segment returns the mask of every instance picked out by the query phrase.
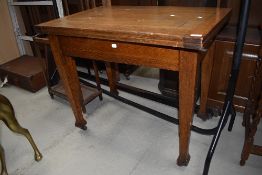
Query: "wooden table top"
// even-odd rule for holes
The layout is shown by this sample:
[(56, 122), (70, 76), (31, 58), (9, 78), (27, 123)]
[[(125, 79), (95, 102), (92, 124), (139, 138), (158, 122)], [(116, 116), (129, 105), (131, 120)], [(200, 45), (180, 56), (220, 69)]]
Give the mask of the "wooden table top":
[(231, 9), (225, 8), (186, 7), (166, 6), (113, 6), (111, 7), (100, 7), (74, 14), (60, 19), (56, 19), (39, 25), (36, 27), (42, 32), (57, 35), (84, 37), (131, 42), (176, 47), (201, 50), (206, 48), (225, 24), (229, 18)]

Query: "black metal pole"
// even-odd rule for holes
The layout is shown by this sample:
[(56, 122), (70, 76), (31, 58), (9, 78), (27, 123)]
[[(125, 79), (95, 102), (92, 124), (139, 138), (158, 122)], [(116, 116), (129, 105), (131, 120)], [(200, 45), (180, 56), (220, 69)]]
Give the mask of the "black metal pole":
[(242, 10), (239, 23), (239, 27), (233, 58), (233, 64), (231, 72), (231, 76), (230, 78), (224, 105), (222, 115), (220, 119), (218, 124), (218, 128), (217, 132), (214, 136), (210, 146), (209, 149), (205, 162), (203, 173), (203, 175), (208, 175), (210, 164), (217, 145), (219, 139), (222, 131), (226, 124), (229, 116), (231, 113), (232, 117), (230, 126), (232, 130), (232, 128), (234, 116), (235, 114), (233, 110), (233, 98), (235, 90), (235, 88), (238, 76), (241, 59), (242, 54), (244, 45), (246, 32), (248, 21), (249, 12), (251, 0), (243, 0), (242, 5)]

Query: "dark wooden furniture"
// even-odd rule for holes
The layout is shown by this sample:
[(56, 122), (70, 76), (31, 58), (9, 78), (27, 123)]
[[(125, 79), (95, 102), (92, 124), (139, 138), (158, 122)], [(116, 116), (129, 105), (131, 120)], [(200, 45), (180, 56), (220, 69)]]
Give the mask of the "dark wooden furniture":
[(24, 55), (6, 63), (0, 66), (0, 77), (2, 81), (4, 80), (7, 75), (8, 83), (10, 83), (11, 84), (33, 92), (35, 92), (39, 90), (45, 86), (46, 85), (44, 77), (44, 73), (42, 67), (42, 59), (40, 58), (35, 57), (26, 55)]
[(262, 156), (262, 146), (255, 145), (254, 143), (254, 139), (257, 129), (257, 127), (259, 123), (262, 116), (262, 60), (261, 62), (262, 56), (262, 47), (260, 50), (260, 58), (256, 65), (255, 73), (252, 79), (251, 87), (249, 92), (249, 96), (246, 108), (244, 113), (243, 120), (243, 124), (245, 128), (245, 139), (241, 157), (240, 165), (243, 166), (248, 158), (250, 154), (253, 154)]
[[(208, 99), (208, 106), (213, 108), (222, 109), (223, 104), (228, 81), (231, 67), (232, 63), (232, 53), (236, 38), (236, 33), (237, 25), (239, 17), (241, 1), (230, 0), (226, 0), (223, 4), (227, 7), (232, 8), (232, 14), (227, 27), (221, 31), (216, 40), (215, 43), (214, 66), (212, 74), (209, 94)], [(247, 101), (249, 94), (249, 90), (251, 86), (251, 82), (257, 62), (258, 58), (259, 49), (261, 45), (261, 38), (259, 32), (259, 26), (262, 22), (262, 12), (260, 7), (262, 6), (262, 0), (252, 0), (251, 2), (247, 33), (244, 48), (243, 55), (240, 68), (239, 77), (237, 83), (236, 90), (234, 98), (234, 104), (237, 111), (244, 112)]]
[(157, 5), (158, 0), (111, 0), (111, 3), (114, 7), (115, 5), (126, 6), (144, 6), (153, 5)]
[(49, 35), (50, 43), (58, 69), (65, 86), (76, 120), (75, 126), (82, 128), (86, 125), (86, 120), (83, 118), (81, 106), (81, 93), (75, 65), (72, 56), (84, 58), (89, 58), (108, 62), (107, 67), (107, 72), (111, 93), (117, 94), (116, 84), (115, 69), (113, 62), (140, 65), (165, 69), (179, 71), (179, 117), (180, 121), (179, 128), (179, 150), (178, 165), (187, 165), (190, 158), (188, 150), (189, 148), (190, 128), (192, 124), (192, 120), (195, 97), (196, 78), (198, 69), (201, 63), (202, 75), (201, 83), (203, 90), (201, 94), (201, 104), (200, 113), (204, 114), (206, 111), (206, 103), (211, 72), (212, 64), (212, 56), (214, 47), (212, 40), (229, 19), (230, 9), (175, 7), (154, 7), (150, 6), (134, 7), (131, 6), (127, 7), (101, 7), (75, 14), (64, 18), (51, 21), (38, 25), (39, 29)]
[(107, 0), (62, 0), (63, 4), (63, 8), (66, 16), (72, 14), (85, 10), (94, 8), (100, 6), (106, 5), (107, 3), (111, 3)]
[(205, 6), (208, 7), (215, 7), (217, 2), (217, 0), (213, 1), (215, 0), (158, 0), (158, 5), (164, 5), (168, 6), (172, 5), (181, 6), (187, 6), (191, 7), (192, 6), (197, 7), (201, 7)]
[[(228, 85), (228, 82), (233, 59), (233, 54), (236, 36), (236, 26), (228, 26), (222, 30), (217, 37), (215, 43), (214, 61), (214, 65), (211, 80), (209, 93), (208, 98), (208, 105), (213, 108), (222, 109), (223, 104), (226, 93), (226, 89)], [(251, 86), (252, 78), (254, 75), (255, 69), (258, 59), (258, 55), (261, 42), (260, 34), (258, 28), (248, 28), (247, 31), (245, 43), (243, 51), (240, 69), (234, 99), (234, 104), (237, 110), (243, 112), (245, 108), (248, 98), (249, 94), (249, 90)]]
[(179, 91), (179, 81), (178, 76), (179, 78), (179, 73), (180, 72), (167, 70), (161, 69), (159, 71), (159, 79), (158, 88), (163, 95), (171, 97), (178, 99)]
[[(35, 36), (37, 33), (34, 27), (37, 24), (51, 20), (56, 18), (54, 6), (47, 6), (43, 5), (37, 6), (33, 5), (35, 6), (17, 6), (17, 7), (21, 13), (22, 20), (20, 21), (22, 22), (25, 29), (25, 35), (30, 36)], [(38, 55), (37, 54), (37, 49), (38, 49), (34, 42), (27, 42), (26, 45), (30, 45), (34, 56), (40, 56)], [(23, 1), (25, 0), (21, 0), (19, 1)]]

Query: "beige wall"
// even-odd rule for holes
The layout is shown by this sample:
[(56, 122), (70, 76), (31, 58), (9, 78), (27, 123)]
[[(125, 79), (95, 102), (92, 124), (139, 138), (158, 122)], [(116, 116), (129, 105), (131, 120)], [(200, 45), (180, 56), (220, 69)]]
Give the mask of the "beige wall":
[(0, 64), (2, 64), (19, 56), (19, 52), (15, 37), (13, 30), (11, 19), (8, 8), (7, 4), (7, 0), (0, 0)]

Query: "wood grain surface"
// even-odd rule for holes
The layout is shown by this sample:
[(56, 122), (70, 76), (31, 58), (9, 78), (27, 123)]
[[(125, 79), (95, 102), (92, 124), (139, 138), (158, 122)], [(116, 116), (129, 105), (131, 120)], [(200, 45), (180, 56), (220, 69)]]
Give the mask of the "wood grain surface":
[(77, 36), (103, 39), (119, 41), (124, 41), (148, 44), (154, 44), (175, 47), (194, 49), (205, 49), (210, 42), (227, 21), (231, 10), (227, 8), (186, 7), (182, 7), (168, 6), (164, 7), (154, 6), (114, 6), (110, 7), (100, 7), (78, 13), (62, 18), (43, 23), (37, 26), (42, 32), (56, 35)]

